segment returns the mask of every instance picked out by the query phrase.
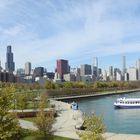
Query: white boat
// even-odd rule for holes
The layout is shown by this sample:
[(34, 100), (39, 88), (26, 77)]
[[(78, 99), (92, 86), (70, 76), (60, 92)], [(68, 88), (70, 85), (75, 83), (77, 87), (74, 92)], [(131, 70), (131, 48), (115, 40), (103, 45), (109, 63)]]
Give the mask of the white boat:
[(128, 98), (122, 97), (124, 98), (119, 98), (115, 101), (117, 102), (114, 102), (114, 107), (117, 108), (140, 108), (140, 98)]

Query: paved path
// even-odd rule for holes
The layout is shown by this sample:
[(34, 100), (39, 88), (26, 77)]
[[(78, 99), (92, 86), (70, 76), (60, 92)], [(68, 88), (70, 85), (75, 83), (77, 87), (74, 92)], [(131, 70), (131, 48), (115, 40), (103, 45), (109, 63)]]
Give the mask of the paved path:
[(78, 95), (72, 96), (59, 97), (55, 97), (51, 99), (60, 100), (69, 99), (82, 98), (91, 97), (104, 96), (111, 95), (120, 94), (129, 93), (136, 92), (140, 91), (140, 89), (133, 89), (131, 90), (126, 90), (122, 91), (124, 90), (120, 91), (121, 90), (115, 91), (109, 91), (96, 93), (92, 93), (88, 94), (90, 93), (83, 95), (79, 95), (77, 96)]
[(80, 110), (73, 110), (70, 108), (70, 104), (59, 101), (54, 101), (53, 99), (52, 103), (56, 105), (55, 106), (56, 110), (61, 110), (56, 118), (55, 124), (53, 126), (54, 135), (62, 136), (63, 137), (67, 137), (75, 139), (79, 139), (78, 135), (76, 133), (77, 129), (76, 131), (75, 126), (81, 125), (83, 122), (82, 118), (82, 114)]
[(26, 120), (19, 119), (20, 126), (22, 126), (22, 128), (33, 130), (37, 130), (37, 126), (36, 128), (33, 123), (29, 121), (24, 121)]
[[(74, 125), (75, 124), (71, 123), (71, 127), (67, 128), (65, 128), (68, 124), (70, 115), (69, 117), (67, 114), (67, 118), (69, 119), (61, 121), (58, 120), (63, 118), (59, 117), (58, 117), (57, 121), (59, 121), (55, 124), (55, 128), (58, 130), (54, 132), (54, 135), (65, 137), (67, 137), (75, 139), (79, 139), (80, 138), (76, 135), (75, 130), (73, 127)], [(103, 137), (107, 140), (140, 140), (140, 135), (126, 134), (122, 134), (110, 133), (106, 133), (102, 135), (104, 136)], [(20, 119), (19, 121), (21, 126), (26, 129), (34, 130), (38, 130), (37, 129), (33, 124), (33, 123), (28, 121), (22, 120)], [(65, 113), (67, 113), (66, 111), (63, 115), (65, 114), (66, 115)], [(57, 129), (56, 127), (57, 125)], [(59, 127), (60, 126), (62, 127)]]
[(140, 135), (128, 134), (122, 134), (110, 133), (107, 133), (103, 134), (103, 135), (106, 140), (140, 140)]

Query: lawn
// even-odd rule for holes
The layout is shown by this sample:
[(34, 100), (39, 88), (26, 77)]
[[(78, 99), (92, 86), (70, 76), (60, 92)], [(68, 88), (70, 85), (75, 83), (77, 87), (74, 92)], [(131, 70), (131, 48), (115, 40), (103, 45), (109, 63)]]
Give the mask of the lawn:
[(44, 138), (40, 136), (28, 136), (23, 139), (24, 140), (75, 140), (73, 139), (67, 138), (56, 136), (51, 136), (53, 135), (49, 136), (48, 136)]
[(29, 121), (34, 123), (35, 122), (35, 118), (37, 117), (31, 117), (27, 118), (21, 118), (24, 120)]

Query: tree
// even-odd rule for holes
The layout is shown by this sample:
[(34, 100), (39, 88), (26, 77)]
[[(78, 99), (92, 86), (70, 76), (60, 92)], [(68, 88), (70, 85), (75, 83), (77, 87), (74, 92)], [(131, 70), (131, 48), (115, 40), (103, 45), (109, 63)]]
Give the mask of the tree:
[(20, 94), (17, 99), (16, 101), (17, 103), (18, 108), (22, 110), (23, 113), (23, 110), (27, 108), (28, 102), (27, 97), (25, 95), (21, 94)]
[(46, 135), (51, 133), (52, 123), (53, 125), (54, 120), (54, 116), (47, 116), (46, 112), (44, 111), (44, 107), (45, 109), (47, 99), (42, 95), (40, 99), (39, 108), (39, 113), (38, 111), (37, 116), (35, 120), (35, 124), (39, 130), (43, 135), (45, 138)]
[(71, 82), (64, 82), (64, 88), (73, 88), (73, 83)]
[(48, 81), (47, 79), (45, 86), (46, 89), (55, 89), (55, 85), (52, 81)]
[(11, 88), (3, 88), (5, 89), (1, 89), (0, 94), (0, 140), (6, 140), (17, 139), (17, 138), (19, 135), (20, 131), (20, 127), (15, 113), (11, 113), (9, 112), (12, 108), (12, 103), (14, 99), (14, 97), (12, 93), (13, 89)]
[(102, 140), (104, 139), (101, 134), (104, 132), (105, 128), (104, 124), (102, 122), (102, 118), (100, 117), (98, 117), (94, 114), (90, 115), (92, 116), (85, 116), (84, 121), (83, 128), (84, 126), (85, 130), (84, 132), (78, 132), (79, 137), (83, 139), (84, 140)]

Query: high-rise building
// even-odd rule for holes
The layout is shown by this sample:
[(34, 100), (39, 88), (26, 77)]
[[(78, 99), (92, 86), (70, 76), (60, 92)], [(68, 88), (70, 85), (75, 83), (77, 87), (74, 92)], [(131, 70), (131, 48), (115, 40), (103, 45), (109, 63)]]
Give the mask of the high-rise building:
[(3, 82), (16, 82), (16, 78), (14, 74), (12, 73), (11, 73), (4, 71), (5, 72), (0, 72), (0, 81)]
[(13, 72), (15, 69), (15, 64), (13, 60), (12, 46), (11, 48), (11, 46), (7, 46), (6, 60), (6, 65), (5, 63), (6, 71), (11, 72)]
[(102, 79), (103, 81), (107, 81), (107, 72), (108, 71), (104, 70), (102, 72)]
[(56, 67), (57, 71), (58, 75), (59, 75), (61, 80), (63, 80), (63, 76), (64, 74), (68, 74), (70, 72), (70, 68), (68, 62), (68, 60), (60, 59), (58, 60), (57, 61), (57, 69)]
[(0, 72), (2, 69), (1, 64), (1, 60), (0, 63)]
[(25, 65), (25, 75), (30, 75), (31, 73), (31, 63), (30, 62), (26, 62)]
[(93, 58), (92, 70), (92, 74), (97, 80), (99, 75), (98, 64), (98, 58), (96, 57)]
[(24, 69), (22, 68), (18, 68), (16, 72), (16, 75), (20, 77), (24, 77), (25, 73)]
[(109, 69), (109, 80), (112, 81), (113, 79), (113, 73), (114, 75), (113, 70), (113, 66), (110, 66)]
[(34, 77), (43, 77), (44, 71), (44, 67), (36, 67), (34, 70)]
[(138, 59), (136, 65), (137, 70), (138, 74), (138, 80), (140, 80), (140, 59)]
[(97, 78), (98, 72), (98, 68), (96, 66), (92, 66), (92, 75), (96, 78)]
[(91, 65), (85, 64), (83, 65), (81, 65), (80, 70), (80, 75), (83, 76), (87, 75), (91, 75)]
[(114, 72), (113, 77), (115, 78), (112, 78), (116, 81), (121, 81), (122, 79), (122, 73), (120, 69), (118, 68), (114, 68), (114, 70), (113, 74)]
[(129, 75), (129, 80), (132, 81), (137, 81), (138, 80), (137, 69), (134, 67), (130, 67), (128, 71)]
[(127, 72), (126, 65), (126, 57), (124, 55), (122, 58), (122, 77), (123, 79), (121, 80), (124, 80), (125, 73)]
[(93, 64), (94, 66), (98, 67), (98, 58), (96, 57), (94, 57)]

